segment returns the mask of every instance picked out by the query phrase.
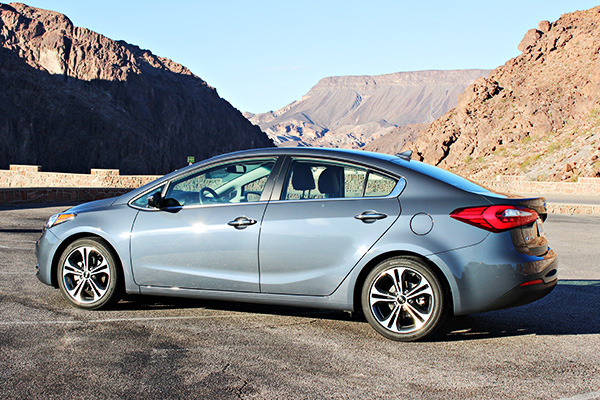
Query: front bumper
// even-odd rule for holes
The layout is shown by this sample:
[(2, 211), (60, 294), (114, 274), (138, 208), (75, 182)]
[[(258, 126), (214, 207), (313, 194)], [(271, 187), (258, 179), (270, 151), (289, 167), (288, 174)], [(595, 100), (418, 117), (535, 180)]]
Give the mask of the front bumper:
[(56, 286), (56, 283), (52, 283), (52, 262), (53, 256), (59, 244), (59, 239), (49, 230), (45, 229), (36, 243), (35, 249), (37, 262), (35, 269), (36, 277), (43, 283), (49, 285)]

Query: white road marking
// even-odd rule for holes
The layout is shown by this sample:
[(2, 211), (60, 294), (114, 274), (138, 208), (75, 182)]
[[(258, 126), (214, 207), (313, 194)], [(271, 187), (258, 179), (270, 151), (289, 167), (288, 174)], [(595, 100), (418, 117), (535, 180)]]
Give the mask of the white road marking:
[[(122, 318), (114, 318), (90, 320), (57, 320), (53, 321), (49, 320), (45, 321), (4, 321), (0, 322), (0, 327), (7, 326), (21, 326), (54, 325), (66, 324), (64, 325), (79, 324), (83, 325), (86, 324), (106, 323), (123, 322), (135, 322), (158, 321), (181, 320), (196, 320), (222, 318), (255, 318), (257, 315), (250, 313), (241, 313), (239, 314), (233, 314), (206, 316), (183, 316), (161, 317), (144, 317)], [(310, 315), (312, 316), (319, 313), (298, 313), (300, 314), (287, 315), (291, 317), (302, 317), (305, 315)]]
[(29, 247), (23, 248), (25, 247), (20, 247), (8, 246), (0, 245), (1, 250), (2, 249), (16, 250), (27, 251), (31, 251), (35, 249), (33, 247)]
[(572, 397), (559, 399), (562, 400), (596, 400), (600, 399), (600, 392), (592, 392), (590, 393), (577, 395)]
[(114, 318), (108, 319), (86, 320), (67, 320), (45, 321), (6, 321), (0, 322), (0, 326), (27, 325), (43, 325), (66, 324), (110, 323), (115, 322), (150, 321), (173, 320), (182, 320), (223, 318), (242, 317), (249, 317), (252, 315), (237, 314), (232, 315), (199, 316), (184, 316), (162, 317), (149, 317), (127, 318)]

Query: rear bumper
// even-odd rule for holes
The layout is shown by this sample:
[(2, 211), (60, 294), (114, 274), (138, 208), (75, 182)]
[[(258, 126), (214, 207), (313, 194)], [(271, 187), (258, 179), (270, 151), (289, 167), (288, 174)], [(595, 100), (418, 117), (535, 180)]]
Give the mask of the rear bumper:
[[(447, 276), (453, 294), (454, 315), (462, 315), (483, 312), (498, 309), (520, 306), (537, 300), (550, 293), (557, 283), (558, 279), (558, 259), (556, 253), (551, 249), (543, 256), (536, 256), (524, 254), (515, 250), (497, 252), (498, 248), (512, 248), (512, 241), (508, 235), (495, 235), (478, 245), (438, 255), (446, 265), (451, 267), (452, 275)], [(484, 259), (488, 262), (474, 260)]]
[(532, 284), (524, 286), (519, 285), (502, 296), (492, 303), (485, 311), (495, 310), (525, 305), (540, 299), (550, 293), (555, 287), (558, 281), (557, 272), (557, 261), (555, 256), (554, 261), (544, 270), (539, 273), (537, 277), (533, 276), (528, 276), (528, 283), (540, 279), (540, 283)]

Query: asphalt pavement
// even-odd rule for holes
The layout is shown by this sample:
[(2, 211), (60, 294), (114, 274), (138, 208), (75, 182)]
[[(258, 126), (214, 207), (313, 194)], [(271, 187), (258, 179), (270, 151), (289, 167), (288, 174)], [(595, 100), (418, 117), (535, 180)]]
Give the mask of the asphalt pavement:
[(548, 237), (560, 258), (560, 282), (554, 291), (543, 299), (526, 306), (450, 319), (437, 339), (415, 343), (396, 343), (379, 336), (365, 321), (340, 312), (183, 299), (131, 297), (106, 311), (87, 311), (70, 307), (57, 290), (41, 284), (34, 275), (34, 244), (44, 220), (65, 206), (0, 208), (0, 390), (2, 399), (79, 399), (83, 398), (122, 399), (439, 399), (551, 399), (593, 400), (600, 398), (600, 216), (550, 215), (544, 226)]

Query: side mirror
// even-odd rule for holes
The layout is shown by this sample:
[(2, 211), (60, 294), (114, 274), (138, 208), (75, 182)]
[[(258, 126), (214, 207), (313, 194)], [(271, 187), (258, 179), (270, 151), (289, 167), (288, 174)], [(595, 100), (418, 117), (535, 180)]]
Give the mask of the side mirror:
[(155, 208), (159, 208), (161, 207), (162, 199), (160, 191), (155, 193), (151, 194), (146, 197), (148, 206)]

